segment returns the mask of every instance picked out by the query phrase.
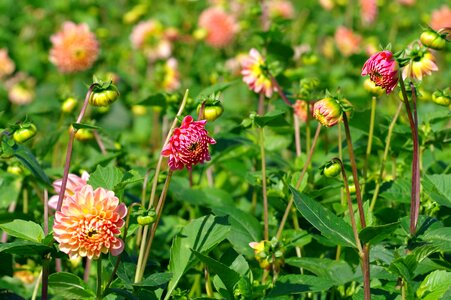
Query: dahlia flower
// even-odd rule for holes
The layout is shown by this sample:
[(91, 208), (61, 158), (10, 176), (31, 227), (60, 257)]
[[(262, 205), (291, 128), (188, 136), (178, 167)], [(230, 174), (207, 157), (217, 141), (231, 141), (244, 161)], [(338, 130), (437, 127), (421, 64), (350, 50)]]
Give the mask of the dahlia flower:
[(25, 105), (33, 102), (35, 95), (35, 90), (36, 80), (33, 78), (23, 73), (19, 73), (13, 77), (8, 79), (5, 83), (8, 93), (8, 97), (10, 102), (17, 105)]
[(402, 74), (402, 79), (410, 78), (420, 80), (426, 75), (430, 75), (434, 71), (438, 71), (438, 68), (435, 62), (435, 58), (431, 52), (424, 52), (426, 53), (419, 54), (418, 57), (413, 58), (404, 68)]
[(238, 24), (233, 16), (228, 14), (220, 8), (216, 7), (212, 7), (203, 11), (200, 16), (198, 22), (198, 26), (203, 29), (206, 30), (207, 34), (205, 40), (207, 44), (213, 47), (217, 48), (221, 48), (225, 47), (232, 42), (233, 39), (238, 28)]
[(360, 0), (361, 18), (362, 22), (367, 25), (372, 24), (375, 20), (377, 16), (378, 11), (377, 4), (377, 0)]
[(6, 76), (11, 74), (14, 70), (15, 69), (15, 65), (8, 55), (8, 53), (7, 49), (2, 48), (1, 50), (0, 48), (0, 79), (1, 79)]
[(335, 125), (342, 120), (342, 116), (343, 112), (342, 108), (337, 100), (329, 97), (323, 99), (316, 102), (313, 107), (313, 117), (319, 121), (323, 126), (330, 127)]
[(97, 58), (99, 53), (99, 44), (94, 34), (89, 29), (88, 25), (84, 23), (78, 25), (72, 22), (65, 22), (62, 27), (61, 31), (51, 36), (50, 40), (51, 40), (53, 46), (50, 51), (50, 62), (57, 66), (58, 70), (64, 73), (83, 71), (91, 67)]
[(390, 51), (384, 50), (386, 51), (379, 52), (371, 56), (365, 63), (362, 70), (361, 76), (369, 75), (371, 80), (377, 85), (385, 89), (387, 94), (391, 93), (396, 86), (398, 82), (398, 72), (399, 66), (397, 62), (393, 57), (393, 55)]
[(85, 185), (71, 196), (68, 197), (64, 203), (60, 212), (56, 212), (53, 228), (55, 240), (59, 243), (59, 247), (61, 251), (68, 254), (71, 259), (79, 256), (94, 259), (99, 258), (101, 254), (110, 252), (114, 256), (120, 255), (124, 248), (124, 242), (116, 236), (120, 234), (120, 228), (125, 224), (123, 219), (127, 213), (127, 208), (123, 203), (119, 204), (119, 199), (115, 196), (113, 192), (102, 188), (93, 189), (91, 185)]
[(301, 120), (301, 121), (306, 122), (308, 118), (308, 105), (306, 101), (302, 100), (298, 100), (294, 103), (293, 107), (295, 115)]
[(451, 10), (449, 6), (445, 5), (444, 5), (437, 9), (433, 11), (432, 11), (430, 24), (431, 28), (437, 31), (443, 28), (447, 27), (451, 27)]
[(351, 30), (343, 26), (339, 26), (336, 30), (334, 38), (335, 38), (335, 42), (340, 52), (346, 57), (350, 56), (350, 55), (358, 53), (360, 50), (360, 45), (362, 38), (360, 35), (356, 34)]
[[(89, 179), (90, 175), (84, 171), (80, 177), (74, 174), (69, 174), (68, 177), (63, 201), (69, 197), (73, 195), (84, 187)], [(48, 202), (48, 206), (56, 210), (60, 191), (61, 191), (62, 179), (58, 179), (53, 182), (53, 186), (57, 195), (51, 197)]]
[(241, 73), (243, 76), (243, 80), (248, 86), (252, 90), (257, 93), (265, 94), (266, 97), (271, 97), (273, 93), (276, 89), (273, 85), (270, 77), (269, 76), (264, 58), (262, 56), (256, 49), (252, 48), (246, 58), (242, 59), (241, 64), (242, 68)]
[(215, 144), (216, 142), (213, 138), (209, 137), (208, 133), (205, 129), (206, 120), (194, 121), (192, 117), (188, 115), (184, 118), (180, 127), (174, 130), (172, 136), (167, 144), (162, 150), (161, 155), (170, 157), (168, 163), (171, 170), (183, 169), (185, 167), (190, 170), (193, 165), (207, 161), (211, 159), (208, 148), (208, 144)]
[(134, 48), (142, 51), (147, 57), (150, 61), (154, 61), (158, 59), (165, 59), (171, 56), (172, 50), (172, 45), (169, 39), (165, 36), (164, 31), (163, 25), (159, 21), (153, 20), (149, 20), (141, 22), (134, 27), (131, 34), (130, 39), (132, 44)]

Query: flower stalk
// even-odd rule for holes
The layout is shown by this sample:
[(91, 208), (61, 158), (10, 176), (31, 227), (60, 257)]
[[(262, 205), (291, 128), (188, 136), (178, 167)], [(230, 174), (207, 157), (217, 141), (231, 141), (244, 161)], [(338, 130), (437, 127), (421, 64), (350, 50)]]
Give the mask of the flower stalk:
[(403, 97), (410, 125), (413, 144), (412, 174), (411, 202), (410, 221), (410, 231), (411, 235), (415, 235), (419, 215), (420, 197), (420, 179), (419, 156), (418, 124), (418, 119), (416, 105), (416, 94), (415, 87), (411, 83), (412, 96), (413, 112), (411, 109), (410, 104), (404, 82), (400, 79), (400, 84)]

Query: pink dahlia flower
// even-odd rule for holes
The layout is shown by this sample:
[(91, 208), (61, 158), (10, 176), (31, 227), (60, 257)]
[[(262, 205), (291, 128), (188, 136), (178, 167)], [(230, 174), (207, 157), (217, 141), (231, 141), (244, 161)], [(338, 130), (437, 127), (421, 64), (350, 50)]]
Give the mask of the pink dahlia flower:
[(57, 66), (58, 70), (64, 73), (83, 71), (91, 67), (97, 58), (99, 53), (99, 44), (94, 34), (89, 29), (88, 25), (84, 23), (78, 25), (72, 22), (65, 22), (62, 27), (61, 31), (51, 36), (50, 40), (51, 40), (53, 46), (50, 52), (50, 62)]
[(167, 145), (162, 150), (161, 155), (165, 156), (169, 156), (169, 161), (168, 163), (171, 170), (183, 169), (185, 167), (190, 170), (193, 165), (207, 161), (211, 159), (209, 152), (208, 145), (217, 143), (214, 139), (208, 136), (208, 133), (205, 129), (206, 120), (194, 121), (192, 117), (188, 115), (184, 118), (180, 127), (175, 129)]
[(439, 9), (434, 10), (431, 15), (431, 19), (430, 24), (431, 28), (432, 28), (437, 31), (443, 28), (447, 27), (451, 27), (451, 10), (449, 6), (446, 5), (442, 5)]
[(359, 52), (361, 48), (360, 45), (362, 38), (360, 35), (356, 34), (351, 30), (343, 26), (337, 28), (334, 36), (337, 47), (342, 54), (346, 57)]
[(231, 43), (234, 38), (236, 32), (238, 28), (237, 22), (233, 16), (228, 14), (220, 8), (215, 7), (211, 7), (203, 11), (200, 16), (198, 22), (198, 26), (203, 29), (206, 30), (207, 34), (205, 41), (209, 45), (216, 48), (221, 48), (225, 47)]
[(15, 65), (8, 55), (8, 53), (7, 49), (2, 48), (1, 50), (0, 48), (0, 79), (1, 79), (6, 76), (11, 74), (14, 70), (15, 69)]
[(35, 95), (35, 90), (36, 80), (24, 73), (19, 72), (13, 77), (8, 79), (5, 83), (8, 93), (8, 97), (10, 102), (17, 105), (25, 105), (29, 104), (34, 101)]
[(267, 98), (271, 97), (273, 93), (276, 89), (273, 85), (268, 73), (264, 58), (256, 49), (252, 48), (250, 51), (248, 56), (241, 61), (241, 66), (242, 68), (241, 73), (243, 76), (243, 80), (248, 86), (252, 90), (257, 93), (263, 93)]
[(165, 34), (163, 26), (159, 21), (153, 20), (150, 20), (141, 22), (134, 27), (130, 37), (131, 42), (134, 48), (137, 49), (142, 50), (147, 57), (150, 61), (154, 61), (158, 59), (165, 59), (169, 57), (172, 53), (172, 45), (169, 39)]
[(420, 56), (413, 59), (404, 67), (402, 74), (403, 79), (409, 78), (413, 79), (422, 80), (423, 76), (429, 75), (434, 71), (438, 71), (438, 68), (436, 64), (434, 55), (430, 52), (425, 52), (425, 53), (420, 55)]
[[(69, 174), (68, 179), (66, 184), (66, 188), (63, 201), (67, 198), (73, 195), (84, 187), (89, 179), (90, 175), (84, 171), (80, 177), (74, 174)], [(53, 186), (57, 195), (51, 197), (48, 202), (48, 206), (56, 210), (60, 191), (62, 183), (62, 179), (59, 179), (53, 182)]]
[(322, 125), (327, 127), (331, 127), (335, 125), (342, 120), (342, 115), (343, 111), (338, 101), (332, 98), (327, 97), (323, 99), (316, 102), (313, 107), (313, 117), (319, 121)]
[(378, 11), (377, 4), (377, 0), (360, 0), (361, 18), (363, 24), (368, 25), (373, 23), (376, 19)]
[(119, 199), (115, 196), (113, 192), (102, 188), (93, 189), (91, 185), (85, 185), (82, 189), (66, 199), (60, 212), (56, 212), (53, 228), (55, 240), (59, 243), (59, 247), (61, 251), (68, 254), (70, 258), (83, 257), (87, 257), (91, 259), (95, 259), (99, 258), (101, 254), (110, 252), (114, 256), (120, 255), (124, 248), (124, 242), (116, 236), (120, 234), (120, 228), (125, 224), (123, 219), (127, 213), (127, 208), (123, 203), (119, 204)]
[(365, 63), (362, 70), (361, 76), (369, 75), (371, 80), (378, 86), (382, 87), (386, 92), (387, 94), (391, 93), (396, 86), (398, 82), (398, 72), (399, 66), (397, 62), (393, 57), (393, 55), (390, 51), (384, 50), (386, 51), (379, 52), (371, 56)]
[(295, 11), (293, 6), (291, 2), (286, 0), (273, 0), (269, 2), (268, 1), (268, 6), (269, 12), (272, 17), (280, 17), (286, 19), (293, 19), (295, 15)]

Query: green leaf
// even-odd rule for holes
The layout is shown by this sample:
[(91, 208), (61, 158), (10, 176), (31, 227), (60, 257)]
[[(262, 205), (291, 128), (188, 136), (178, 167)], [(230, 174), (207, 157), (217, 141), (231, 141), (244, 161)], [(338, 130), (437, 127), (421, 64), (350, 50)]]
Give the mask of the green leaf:
[(93, 125), (80, 123), (72, 123), (72, 127), (78, 130), (79, 129), (101, 129), (101, 127)]
[(367, 243), (376, 244), (380, 242), (390, 236), (395, 230), (399, 228), (399, 222), (395, 222), (395, 223), (388, 224), (375, 226), (368, 226), (362, 230), (360, 231), (359, 235), (360, 239), (363, 243)]
[(35, 242), (41, 242), (45, 235), (42, 227), (38, 224), (31, 221), (28, 221), (17, 219), (8, 223), (0, 224), (0, 228), (10, 235), (21, 239), (30, 241)]
[(424, 235), (423, 240), (431, 244), (436, 247), (441, 251), (451, 251), (451, 227), (441, 227), (443, 228), (438, 228), (426, 231)]
[(30, 170), (35, 177), (47, 184), (50, 185), (50, 181), (48, 177), (45, 173), (40, 165), (30, 150), (26, 147), (22, 145), (18, 144), (17, 144), (13, 147), (14, 151), (14, 155), (24, 166)]
[(229, 217), (229, 221), (231, 225), (231, 229), (227, 237), (227, 238), (231, 243), (233, 248), (239, 253), (249, 256), (253, 256), (253, 249), (249, 247), (249, 243), (254, 241), (258, 241), (262, 240), (262, 227), (258, 220), (254, 216), (239, 209), (233, 206), (225, 206), (221, 207), (217, 207), (212, 209), (213, 213), (219, 216), (226, 215)]
[(438, 271), (431, 272), (423, 281), (420, 285), (416, 292), (418, 297), (423, 300), (432, 300), (439, 299), (450, 289), (451, 283), (451, 273), (443, 270), (436, 270)]
[(34, 254), (42, 255), (51, 251), (52, 251), (52, 248), (46, 245), (39, 243), (30, 241), (22, 240), (18, 240), (8, 243), (0, 244), (0, 252), (2, 252), (20, 255), (36, 255)]
[(126, 290), (125, 289), (115, 288), (109, 288), (104, 292), (104, 296), (106, 296), (110, 294), (121, 296), (125, 299), (130, 300), (139, 300), (139, 298), (134, 295)]
[(441, 205), (451, 208), (451, 174), (436, 174), (434, 175), (426, 175), (423, 180), (423, 184), (424, 190), (432, 199)]
[(225, 239), (230, 230), (230, 226), (228, 223), (227, 217), (215, 217), (210, 215), (194, 220), (185, 226), (179, 234), (174, 238), (170, 253), (169, 272), (173, 273), (173, 276), (168, 286), (168, 290), (165, 299), (169, 299), (171, 295), (184, 273), (196, 263), (196, 260), (192, 253), (191, 249), (201, 253), (207, 253)]
[(100, 187), (109, 190), (113, 190), (116, 185), (120, 183), (124, 175), (122, 171), (118, 168), (111, 166), (103, 167), (100, 165), (98, 165), (95, 171), (92, 174), (91, 172), (88, 184), (92, 185), (93, 189)]
[(202, 254), (194, 250), (193, 249), (193, 253), (197, 258), (208, 266), (209, 270), (217, 274), (224, 284), (227, 290), (227, 299), (234, 299), (234, 286), (241, 278), (240, 274), (220, 262)]
[(351, 281), (355, 280), (354, 272), (347, 262), (343, 261), (337, 261), (325, 258), (295, 257), (289, 258), (284, 261), (289, 265), (305, 269), (320, 277), (328, 280), (336, 285), (343, 285)]
[(171, 280), (173, 274), (171, 273), (154, 273), (149, 276), (140, 282), (138, 283), (133, 284), (133, 286), (142, 287), (158, 287), (165, 284)]
[(21, 186), (21, 177), (17, 176), (4, 172), (0, 171), (0, 209), (8, 207), (12, 202), (17, 201), (20, 192)]
[(265, 299), (280, 299), (277, 297), (284, 295), (296, 294), (300, 293), (313, 292), (318, 292), (325, 291), (332, 287), (333, 283), (327, 279), (315, 276), (309, 275), (283, 275), (285, 276), (280, 276), (276, 282), (274, 287), (269, 294)]
[(288, 124), (286, 120), (285, 121), (286, 110), (275, 110), (267, 113), (263, 116), (255, 116), (254, 118), (255, 124), (259, 126), (259, 127), (270, 126), (274, 127), (283, 126), (287, 126)]
[(63, 272), (57, 272), (59, 273), (54, 273), (49, 276), (49, 287), (52, 291), (53, 294), (57, 295), (66, 299), (94, 299), (95, 295), (87, 286), (85, 282), (77, 276), (71, 273)]
[(342, 246), (356, 247), (354, 236), (351, 226), (342, 219), (338, 217), (318, 203), (310, 198), (306, 194), (301, 194), (290, 185), (290, 189), (294, 197), (294, 202), (299, 212), (316, 228), (327, 238), (331, 241)]
[(389, 188), (385, 191), (381, 193), (380, 192), (380, 197), (384, 198), (390, 201), (401, 203), (410, 203), (410, 199), (411, 183), (408, 179), (404, 178), (397, 178), (397, 180), (393, 182), (390, 188)]

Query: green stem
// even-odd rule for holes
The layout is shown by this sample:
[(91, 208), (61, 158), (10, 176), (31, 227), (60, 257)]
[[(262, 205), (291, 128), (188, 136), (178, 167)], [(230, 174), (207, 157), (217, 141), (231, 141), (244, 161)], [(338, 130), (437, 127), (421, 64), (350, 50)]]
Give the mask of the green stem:
[(48, 281), (50, 269), (50, 256), (48, 255), (46, 255), (43, 260), (42, 273), (42, 280), (41, 299), (43, 300), (47, 300), (48, 298)]
[(102, 300), (102, 259), (100, 256), (97, 260), (97, 282), (96, 299), (100, 300), (101, 298)]
[(373, 211), (377, 200), (384, 171), (386, 162), (388, 157), (388, 153), (390, 148), (391, 139), (393, 130), (402, 108), (403, 104), (401, 101), (398, 106), (397, 110), (389, 126), (387, 135), (386, 139), (385, 148), (380, 168), (378, 177), (376, 181), (375, 189), (373, 195), (370, 206), (370, 211)]
[(264, 232), (264, 238), (265, 240), (269, 240), (269, 235), (268, 214), (268, 203), (267, 194), (266, 173), (266, 161), (265, 157), (264, 136), (264, 128), (260, 128), (260, 143), (261, 163), (262, 185), (263, 207)]
[(417, 117), (416, 104), (416, 100), (415, 87), (411, 84), (412, 92), (413, 112), (411, 111), (410, 104), (405, 87), (403, 80), (401, 78), (400, 83), (401, 89), (410, 125), (413, 144), (412, 174), (411, 202), (410, 221), (410, 231), (411, 235), (415, 235), (418, 220), (420, 200), (420, 181), (419, 158), (418, 123)]
[[(309, 165), (314, 152), (318, 138), (321, 129), (321, 125), (322, 124), (318, 123), (317, 129), (314, 137), (312, 143), (308, 156), (300, 176), (296, 184), (295, 188), (298, 190)], [(276, 237), (279, 241), (280, 240), (283, 230), (292, 206), (294, 201), (294, 197), (292, 196), (291, 196), (283, 216), (277, 232)]]
[(213, 298), (213, 296), (214, 296), (209, 273), (208, 268), (206, 265), (204, 270), (205, 280), (205, 284), (206, 292), (208, 297)]
[[(372, 99), (371, 109), (370, 124), (368, 138), (366, 153), (364, 164), (363, 173), (364, 182), (366, 183), (367, 180), (368, 162), (371, 153), (372, 147), (373, 136), (374, 130), (375, 115), (376, 107), (376, 100), (377, 100), (375, 96), (373, 96)], [(364, 189), (365, 185), (362, 187), (362, 191)]]
[(300, 128), (299, 119), (295, 113), (293, 114), (294, 122), (294, 134), (295, 142), (296, 156), (299, 157), (301, 156), (302, 150), (301, 145), (301, 141)]

